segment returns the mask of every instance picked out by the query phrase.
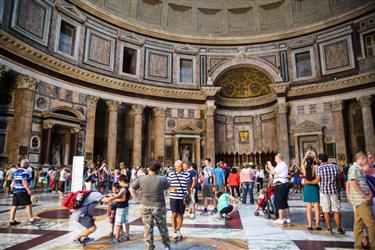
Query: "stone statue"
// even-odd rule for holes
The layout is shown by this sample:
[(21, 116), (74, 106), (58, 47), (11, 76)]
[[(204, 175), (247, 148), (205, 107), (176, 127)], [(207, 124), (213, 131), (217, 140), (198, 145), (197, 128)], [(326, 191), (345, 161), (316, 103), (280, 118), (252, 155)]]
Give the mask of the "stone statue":
[(52, 150), (52, 165), (55, 165), (60, 166), (61, 164), (61, 143), (56, 140), (54, 140)]
[(190, 151), (188, 147), (189, 146), (184, 146), (184, 149), (182, 151), (182, 161), (185, 162), (189, 162), (190, 152)]

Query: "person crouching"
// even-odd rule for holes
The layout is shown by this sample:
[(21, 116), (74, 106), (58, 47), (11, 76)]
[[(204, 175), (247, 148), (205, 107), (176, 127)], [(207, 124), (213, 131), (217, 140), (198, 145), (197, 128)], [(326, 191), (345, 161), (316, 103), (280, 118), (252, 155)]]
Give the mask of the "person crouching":
[(238, 210), (238, 206), (237, 201), (234, 197), (227, 193), (219, 192), (217, 194), (218, 204), (217, 208), (221, 217), (227, 219), (231, 219), (230, 215), (234, 213), (234, 212)]

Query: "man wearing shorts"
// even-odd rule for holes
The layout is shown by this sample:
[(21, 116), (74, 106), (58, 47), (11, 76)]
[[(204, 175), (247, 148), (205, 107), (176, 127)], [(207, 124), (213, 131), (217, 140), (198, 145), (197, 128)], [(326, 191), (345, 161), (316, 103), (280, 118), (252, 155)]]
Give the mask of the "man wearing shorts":
[(328, 159), (327, 155), (321, 153), (317, 155), (317, 159), (318, 167), (316, 171), (316, 178), (312, 181), (305, 181), (306, 184), (318, 184), (320, 181), (320, 203), (328, 229), (328, 231), (332, 232), (331, 220), (330, 219), (330, 212), (332, 211), (334, 214), (334, 218), (337, 228), (337, 233), (344, 234), (345, 232), (342, 228), (341, 223), (340, 204), (338, 183), (338, 179), (339, 169), (335, 164), (331, 164), (327, 163)]
[(33, 218), (31, 205), (31, 201), (30, 197), (32, 194), (31, 187), (31, 180), (29, 172), (26, 170), (29, 165), (29, 161), (25, 159), (21, 161), (20, 168), (15, 171), (13, 175), (14, 182), (13, 193), (13, 198), (12, 205), (10, 213), (10, 220), (9, 222), (10, 226), (17, 225), (21, 223), (17, 221), (16, 222), (15, 217), (18, 206), (25, 206), (25, 210), (28, 217), (30, 223), (32, 224), (38, 221), (36, 218)]
[(183, 217), (185, 210), (184, 198), (187, 194), (190, 198), (190, 177), (188, 173), (183, 171), (183, 161), (179, 160), (175, 162), (175, 171), (170, 173), (167, 178), (170, 188), (169, 197), (170, 195), (170, 205), (172, 212), (172, 227), (174, 231), (173, 238), (177, 240), (182, 238), (182, 235), (180, 231), (183, 221)]
[(205, 166), (203, 170), (204, 180), (202, 188), (202, 192), (204, 204), (204, 209), (201, 215), (207, 215), (208, 211), (207, 209), (208, 205), (208, 199), (212, 200), (213, 209), (211, 213), (212, 214), (216, 214), (217, 212), (217, 204), (215, 196), (216, 186), (216, 177), (214, 169), (211, 165), (211, 159), (206, 157), (205, 162)]
[(78, 223), (82, 225), (85, 229), (74, 239), (73, 243), (74, 243), (80, 246), (83, 246), (87, 243), (94, 241), (94, 239), (88, 236), (96, 231), (95, 220), (93, 216), (94, 211), (96, 206), (101, 202), (107, 203), (112, 201), (116, 199), (116, 196), (110, 197), (105, 197), (99, 192), (93, 191), (88, 194), (84, 199), (82, 203), (82, 207), (74, 212), (74, 216)]

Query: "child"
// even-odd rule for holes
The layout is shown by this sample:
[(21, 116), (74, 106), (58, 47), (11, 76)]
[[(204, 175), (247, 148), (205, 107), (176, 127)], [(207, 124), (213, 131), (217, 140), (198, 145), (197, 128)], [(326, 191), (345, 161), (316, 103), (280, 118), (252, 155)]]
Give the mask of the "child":
[(228, 219), (232, 218), (229, 216), (234, 213), (237, 209), (238, 211), (238, 203), (235, 198), (227, 193), (219, 192), (217, 193), (218, 203), (217, 208), (220, 214), (220, 217)]
[[(117, 203), (113, 201), (113, 202), (108, 203), (107, 210), (107, 211), (109, 222), (111, 225), (111, 232), (109, 235), (111, 238), (114, 234), (115, 220), (116, 209), (117, 207)], [(118, 183), (114, 183), (112, 187), (112, 196), (116, 196), (121, 188), (121, 187)]]
[[(115, 228), (116, 234), (115, 238), (111, 239), (110, 242), (112, 244), (116, 243), (120, 243), (121, 240), (129, 240), (129, 229), (128, 214), (130, 195), (129, 186), (129, 181), (126, 175), (120, 175), (119, 178), (119, 185), (121, 186), (121, 190), (119, 192), (115, 197), (116, 198), (115, 200), (117, 204), (115, 219)], [(120, 238), (121, 232), (124, 227), (125, 225), (125, 234), (124, 236)]]

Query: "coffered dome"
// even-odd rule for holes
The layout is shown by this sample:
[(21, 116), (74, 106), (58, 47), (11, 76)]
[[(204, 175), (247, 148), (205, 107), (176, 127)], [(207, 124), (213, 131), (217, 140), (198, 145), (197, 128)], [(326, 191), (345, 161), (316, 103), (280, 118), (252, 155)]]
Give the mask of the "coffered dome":
[(184, 1), (178, 0), (94, 0), (69, 0), (81, 8), (105, 20), (133, 31), (160, 38), (185, 42), (218, 44), (219, 43), (242, 43), (257, 42), (294, 36), (324, 28), (352, 18), (362, 12), (372, 1), (366, 0), (273, 0), (268, 1), (248, 0), (188, 0)]

